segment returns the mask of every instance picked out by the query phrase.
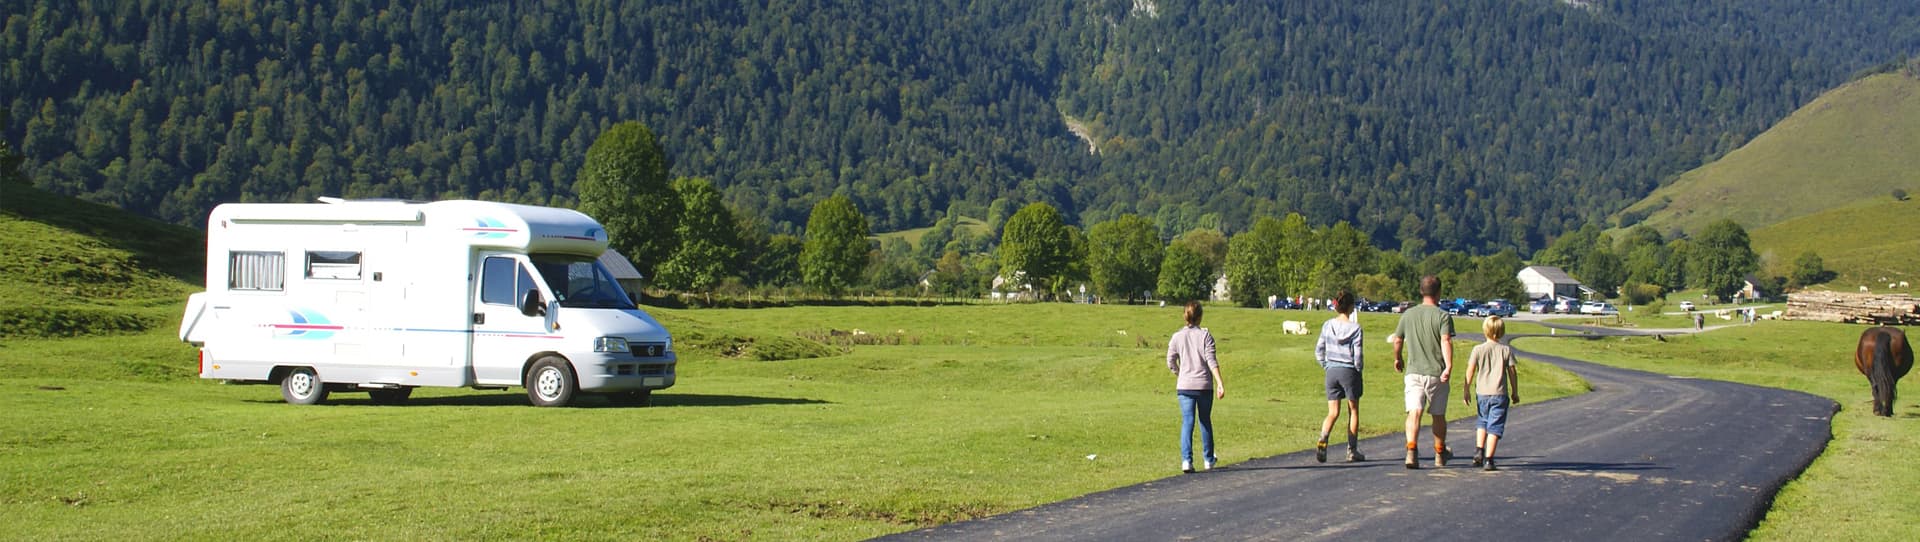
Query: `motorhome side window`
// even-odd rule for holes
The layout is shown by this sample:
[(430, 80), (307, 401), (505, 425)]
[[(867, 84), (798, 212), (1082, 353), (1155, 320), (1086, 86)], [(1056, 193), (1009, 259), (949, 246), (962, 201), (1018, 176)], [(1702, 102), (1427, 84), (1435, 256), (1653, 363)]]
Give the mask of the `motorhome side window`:
[(229, 290), (283, 291), (286, 273), (284, 252), (250, 251), (234, 251), (229, 253)]
[(352, 251), (310, 251), (306, 253), (307, 262), (306, 277), (317, 279), (342, 279), (357, 280), (361, 278), (361, 253)]

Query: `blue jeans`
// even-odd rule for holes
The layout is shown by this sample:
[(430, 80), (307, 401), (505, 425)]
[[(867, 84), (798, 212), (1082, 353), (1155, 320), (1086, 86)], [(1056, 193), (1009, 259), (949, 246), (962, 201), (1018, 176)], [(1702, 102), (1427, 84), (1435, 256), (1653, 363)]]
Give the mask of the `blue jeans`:
[(1192, 440), (1195, 422), (1197, 417), (1201, 430), (1204, 458), (1208, 461), (1216, 461), (1211, 416), (1214, 395), (1211, 390), (1178, 390), (1177, 394), (1182, 414), (1181, 439), (1181, 457), (1183, 461), (1192, 461)]

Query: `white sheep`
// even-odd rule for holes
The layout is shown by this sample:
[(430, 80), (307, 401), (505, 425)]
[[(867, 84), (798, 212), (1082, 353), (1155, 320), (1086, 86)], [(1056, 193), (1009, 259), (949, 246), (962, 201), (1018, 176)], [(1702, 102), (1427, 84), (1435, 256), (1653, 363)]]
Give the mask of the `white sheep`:
[(1858, 290), (1862, 293), (1869, 293), (1870, 291), (1868, 287), (1864, 285), (1860, 285)]

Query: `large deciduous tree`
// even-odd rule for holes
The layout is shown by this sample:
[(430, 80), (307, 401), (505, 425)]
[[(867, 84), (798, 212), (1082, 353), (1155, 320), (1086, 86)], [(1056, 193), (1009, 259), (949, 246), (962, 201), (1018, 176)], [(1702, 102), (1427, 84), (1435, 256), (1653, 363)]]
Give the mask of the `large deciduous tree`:
[(1829, 281), (1833, 276), (1824, 266), (1824, 260), (1814, 251), (1809, 250), (1804, 252), (1795, 259), (1790, 277), (1790, 285), (1799, 288)]
[(1165, 258), (1158, 271), (1157, 290), (1159, 298), (1173, 302), (1182, 302), (1208, 299), (1214, 280), (1203, 255), (1185, 245), (1175, 244), (1166, 249)]
[(600, 135), (587, 151), (584, 162), (573, 186), (581, 211), (597, 219), (607, 230), (610, 245), (627, 256), (644, 276), (653, 277), (661, 263), (671, 256), (678, 245), (676, 230), (682, 215), (682, 202), (671, 186), (668, 175), (669, 160), (651, 131), (639, 121), (628, 121), (616, 124)]
[(1281, 221), (1270, 217), (1262, 217), (1256, 221), (1252, 228), (1234, 235), (1229, 241), (1224, 272), (1228, 278), (1230, 299), (1237, 305), (1249, 307), (1261, 306), (1266, 296), (1281, 293), (1276, 262), (1279, 256), (1283, 229)]
[(735, 217), (711, 182), (702, 178), (682, 178), (674, 181), (672, 187), (681, 199), (685, 212), (675, 232), (680, 243), (671, 257), (659, 267), (656, 283), (663, 288), (698, 291), (709, 291), (728, 276), (736, 274), (741, 253), (741, 239)]
[[(1094, 225), (1087, 234), (1089, 246), (1087, 263), (1095, 289), (1105, 298), (1125, 298), (1130, 303), (1143, 298), (1144, 292), (1155, 288), (1156, 279), (1161, 279), (1163, 248), (1156, 226), (1149, 220), (1138, 215), (1128, 214), (1113, 220)], [(1163, 291), (1161, 298), (1168, 298)]]
[(820, 202), (813, 207), (805, 233), (806, 237), (800, 256), (800, 267), (804, 282), (809, 286), (830, 295), (838, 295), (853, 286), (866, 266), (871, 248), (868, 238), (870, 223), (847, 196), (835, 195)]
[(1021, 273), (1043, 291), (1052, 292), (1075, 272), (1076, 232), (1064, 222), (1059, 212), (1052, 206), (1045, 203), (1032, 203), (1022, 208), (1006, 221), (999, 252), (999, 260), (1003, 276), (1014, 278)]
[(1704, 288), (1710, 293), (1721, 298), (1727, 298), (1741, 289), (1746, 276), (1758, 267), (1758, 258), (1751, 248), (1747, 232), (1737, 223), (1730, 219), (1721, 219), (1710, 224), (1692, 242), (1688, 274), (1698, 287)]

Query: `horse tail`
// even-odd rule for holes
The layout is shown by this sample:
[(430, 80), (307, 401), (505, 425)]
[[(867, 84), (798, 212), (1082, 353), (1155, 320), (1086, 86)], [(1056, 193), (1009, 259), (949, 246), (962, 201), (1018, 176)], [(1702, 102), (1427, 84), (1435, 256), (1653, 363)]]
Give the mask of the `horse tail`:
[(1878, 410), (1874, 414), (1891, 417), (1895, 396), (1894, 356), (1892, 350), (1894, 337), (1891, 333), (1883, 331), (1876, 334), (1871, 367), (1868, 374)]

